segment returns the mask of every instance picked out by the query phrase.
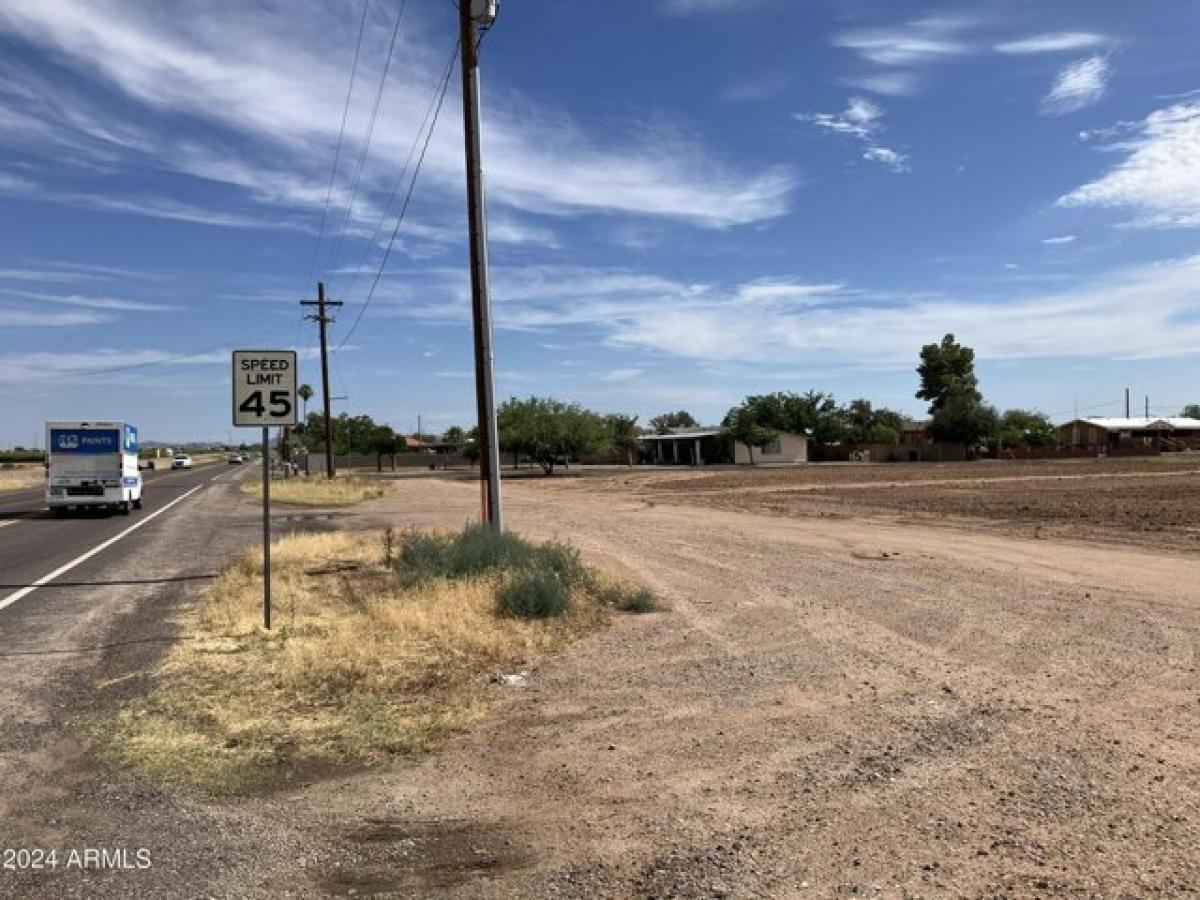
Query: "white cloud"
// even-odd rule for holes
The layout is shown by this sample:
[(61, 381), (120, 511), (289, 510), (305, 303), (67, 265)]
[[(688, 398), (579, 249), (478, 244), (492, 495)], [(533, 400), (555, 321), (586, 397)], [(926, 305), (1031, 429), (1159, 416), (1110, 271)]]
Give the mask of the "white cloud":
[(962, 56), (972, 52), (972, 45), (961, 38), (961, 32), (975, 22), (971, 18), (959, 16), (930, 16), (897, 26), (856, 29), (840, 33), (833, 38), (834, 46), (854, 51), (865, 60), (884, 66), (915, 66)]
[(94, 312), (72, 312), (50, 313), (41, 310), (27, 309), (0, 309), (0, 327), (9, 327), (48, 328), (100, 324), (112, 321), (112, 316)]
[[(7, 84), (1, 109), (26, 121), (25, 139), (32, 140), (31, 127), (85, 141), (126, 164), (151, 157), (156, 164), (241, 186), (261, 202), (319, 210), (344, 98), (345, 62), (330, 48), (354, 43), (339, 8), (311, 0), (251, 9), (234, 0), (149, 4), (128, 0), (8, 0), (0, 10), (0, 31), (26, 40), (138, 105), (128, 115), (136, 130), (90, 100), (59, 89), (50, 97), (26, 97)], [(539, 107), (523, 97), (499, 88), (488, 94), (487, 127), (489, 196), (494, 206), (548, 214), (620, 214), (663, 217), (715, 228), (764, 221), (786, 213), (795, 184), (794, 174), (786, 167), (732, 163), (660, 121), (648, 128), (613, 128), (600, 135), (581, 127), (566, 111)], [(416, 123), (422, 120), (453, 37), (440, 19), (423, 21), (420, 11), (409, 9), (402, 51), (395, 63), (363, 181), (366, 197), (377, 199), (390, 188), (397, 166), (408, 155)], [(443, 115), (422, 176), (431, 188), (454, 197), (462, 192), (461, 125), (454, 115)], [(185, 116), (209, 122), (205, 147), (180, 146), (178, 120)], [(372, 91), (362, 90), (351, 111), (350, 134), (360, 135)], [(368, 45), (372, 52), (387, 40), (385, 21), (369, 28)], [(379, 72), (367, 65), (362, 84), (371, 85)], [(384, 54), (364, 51), (364, 58), (376, 60)]]
[[(1163, 358), (1200, 353), (1200, 321), (1195, 314), (1195, 285), (1200, 283), (1200, 257), (1107, 271), (1075, 287), (1046, 289), (1000, 300), (928, 294), (886, 294), (785, 280), (731, 286), (680, 282), (655, 275), (618, 270), (541, 267), (496, 270), (497, 328), (551, 331), (574, 326), (592, 329), (612, 344), (699, 362), (774, 363), (819, 360), (823, 366), (857, 369), (910, 368), (920, 348), (931, 336), (953, 331), (977, 349), (982, 360), (1091, 357), (1122, 358)], [(411, 285), (411, 294), (394, 306), (393, 313), (427, 320), (462, 321), (467, 313), (458, 282), (447, 280), (440, 283)], [(871, 353), (861, 353), (863, 335), (870, 335)]]
[(1140, 215), (1135, 224), (1157, 227), (1200, 227), (1200, 102), (1177, 104), (1154, 112), (1139, 125), (1135, 134), (1109, 148), (1125, 154), (1124, 158), (1105, 175), (1059, 198), (1058, 205), (1066, 207), (1104, 207), (1132, 209)]
[(1034, 35), (1018, 40), (996, 44), (995, 49), (1002, 54), (1021, 55), (1084, 50), (1103, 45), (1109, 40), (1102, 35), (1085, 32), (1055, 32)]
[(668, 14), (683, 16), (697, 14), (723, 12), (742, 11), (756, 4), (749, 0), (661, 0), (661, 9)]
[(1077, 235), (1063, 235), (1044, 238), (1041, 243), (1048, 245), (1063, 245), (1075, 242), (1077, 239)]
[(845, 84), (875, 93), (891, 96), (910, 96), (916, 93), (921, 83), (920, 77), (915, 73), (908, 71), (887, 71), (844, 79)]
[(624, 367), (614, 369), (600, 376), (600, 380), (606, 382), (621, 382), (633, 380), (641, 376), (645, 370), (637, 367)]
[(1095, 55), (1068, 65), (1059, 73), (1049, 93), (1042, 100), (1042, 111), (1048, 115), (1061, 115), (1077, 111), (1097, 103), (1104, 97), (1111, 74), (1110, 64), (1104, 56)]
[(797, 116), (798, 120), (811, 122), (819, 128), (834, 133), (847, 135), (855, 138), (867, 146), (861, 157), (868, 161), (878, 163), (897, 173), (908, 172), (907, 156), (878, 142), (878, 136), (882, 130), (883, 109), (872, 101), (859, 97), (851, 97), (844, 112), (803, 114)]
[(26, 300), (32, 300), (50, 304), (70, 306), (97, 310), (147, 312), (178, 310), (177, 306), (119, 298), (88, 296), (76, 294), (64, 295), (25, 291), (0, 288), (0, 293)]
[(897, 173), (902, 173), (912, 171), (907, 164), (907, 156), (889, 148), (881, 146), (870, 146), (864, 152), (862, 157), (866, 160), (879, 163)]

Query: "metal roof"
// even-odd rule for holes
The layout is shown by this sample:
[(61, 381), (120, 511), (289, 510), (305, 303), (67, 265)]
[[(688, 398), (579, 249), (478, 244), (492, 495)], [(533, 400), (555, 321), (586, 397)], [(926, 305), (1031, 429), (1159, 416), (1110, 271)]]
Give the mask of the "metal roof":
[(642, 435), (639, 439), (645, 441), (662, 441), (692, 439), (721, 435), (723, 430), (716, 428), (703, 428), (701, 429), (679, 429), (666, 434), (656, 434)]
[(1111, 431), (1158, 430), (1190, 430), (1200, 431), (1200, 419), (1180, 417), (1159, 417), (1155, 418), (1135, 417), (1128, 418), (1120, 417), (1088, 417), (1079, 420), (1088, 424)]

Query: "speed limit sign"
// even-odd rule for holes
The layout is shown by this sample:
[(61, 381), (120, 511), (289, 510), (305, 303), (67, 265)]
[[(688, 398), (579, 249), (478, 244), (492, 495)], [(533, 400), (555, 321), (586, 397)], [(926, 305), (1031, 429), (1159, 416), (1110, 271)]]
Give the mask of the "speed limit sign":
[(294, 426), (298, 423), (296, 398), (297, 384), (297, 355), (295, 351), (277, 350), (235, 350), (232, 355), (233, 379), (233, 426), (240, 427)]

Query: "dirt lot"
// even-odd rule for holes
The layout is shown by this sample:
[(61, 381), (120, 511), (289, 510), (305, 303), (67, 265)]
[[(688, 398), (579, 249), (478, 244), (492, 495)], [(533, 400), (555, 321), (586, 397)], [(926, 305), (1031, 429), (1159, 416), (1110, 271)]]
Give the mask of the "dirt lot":
[[(863, 482), (863, 468), (693, 476), (686, 473), (506, 481), (509, 525), (531, 537), (570, 539), (595, 563), (650, 585), (672, 605), (668, 612), (626, 618), (530, 673), (527, 688), (493, 686), (494, 707), (482, 722), (426, 756), (327, 779), (299, 780), (268, 795), (227, 803), (150, 790), (116, 777), (106, 789), (121, 816), (104, 820), (105, 841), (148, 841), (165, 876), (173, 867), (206, 874), (200, 895), (219, 897), (335, 896), (510, 897), (1043, 897), (1170, 898), (1200, 896), (1200, 560), (1174, 525), (1161, 546), (1020, 536), (1020, 525), (974, 518), (970, 528), (848, 510), (835, 518), (734, 508), (727, 485), (758, 478), (740, 493), (770, 496), (791, 478), (802, 496), (811, 477)], [(337, 515), (341, 527), (370, 528), (399, 523), (459, 526), (479, 509), (477, 485), (449, 478), (401, 478), (388, 496)], [(106, 896), (159, 896), (133, 873), (106, 881)], [(1196, 476), (1170, 475), (1180, 499)], [(930, 478), (955, 491), (950, 466)], [(1026, 498), (1046, 492), (1046, 482), (1027, 482)], [(879, 469), (917, 480), (921, 469)], [(891, 491), (878, 483), (850, 491)]]
[[(364, 885), (459, 896), (781, 896), (1182, 897), (1200, 892), (1200, 775), (1197, 649), (1200, 644), (1200, 568), (1194, 555), (901, 524), (881, 519), (787, 519), (740, 510), (697, 508), (693, 491), (652, 500), (613, 478), (518, 482), (507, 486), (511, 524), (533, 535), (570, 537), (597, 561), (645, 581), (672, 600), (672, 612), (624, 622), (571, 656), (535, 672), (533, 688), (512, 694), (487, 723), (415, 767), (379, 776), (364, 793), (347, 783), (316, 788), (313, 799), (371, 832), (355, 875)], [(413, 480), (374, 513), (384, 520), (401, 508), (409, 521), (458, 524), (478, 500), (474, 485)]]
[(796, 517), (881, 518), (1042, 538), (1048, 536), (1200, 551), (1200, 456), (1180, 459), (1120, 460), (1105, 462), (1038, 462), (931, 465), (817, 466), (700, 473), (689, 472), (620, 476), (575, 484), (583, 491), (607, 490), (653, 503), (677, 503)]

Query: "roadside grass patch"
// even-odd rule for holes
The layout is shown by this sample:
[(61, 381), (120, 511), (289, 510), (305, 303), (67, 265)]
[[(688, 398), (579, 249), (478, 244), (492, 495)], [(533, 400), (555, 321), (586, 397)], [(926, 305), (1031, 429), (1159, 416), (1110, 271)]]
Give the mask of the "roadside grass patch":
[(284, 778), (314, 775), (424, 750), (448, 732), (464, 728), (481, 716), (495, 690), (484, 683), (487, 673), (526, 670), (607, 621), (621, 588), (583, 565), (576, 550), (561, 544), (533, 544), (514, 535), (469, 528), (454, 534), (409, 531), (380, 534), (338, 532), (290, 536), (273, 545), (273, 631), (261, 629), (261, 555), (256, 549), (238, 558), (210, 586), (184, 628), (190, 638), (176, 645), (154, 676), (155, 686), (148, 695), (127, 704), (99, 728), (110, 758), (158, 782), (195, 787), (214, 793), (243, 793), (277, 784)]
[[(354, 477), (336, 477), (331, 480), (322, 477), (298, 476), (290, 479), (273, 480), (271, 484), (271, 499), (283, 503), (311, 506), (346, 506), (383, 496), (390, 489), (386, 483), (366, 480)], [(262, 495), (261, 479), (243, 479), (241, 486), (245, 493), (261, 499)]]

